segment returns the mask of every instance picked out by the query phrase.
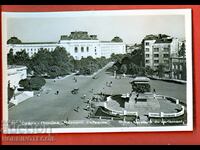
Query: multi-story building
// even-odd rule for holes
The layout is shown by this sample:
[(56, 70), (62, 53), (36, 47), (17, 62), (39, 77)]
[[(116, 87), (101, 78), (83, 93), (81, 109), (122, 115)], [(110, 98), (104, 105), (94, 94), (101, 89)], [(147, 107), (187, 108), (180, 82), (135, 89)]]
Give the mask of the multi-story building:
[(165, 38), (160, 38), (149, 40), (145, 40), (144, 42), (145, 60), (145, 66), (150, 66), (152, 69), (156, 70), (158, 68), (159, 64), (163, 64), (165, 67), (165, 71), (170, 71), (170, 58), (171, 56), (175, 57), (178, 55), (179, 45), (178, 39), (174, 38), (170, 38), (169, 37)]
[(136, 50), (140, 50), (142, 48), (141, 45), (142, 44), (129, 45), (131, 44), (127, 45), (126, 46), (126, 53), (131, 53)]
[(88, 35), (88, 32), (78, 31), (75, 32), (71, 32), (70, 36), (66, 35), (62, 35), (59, 41), (58, 42), (28, 43), (7, 44), (7, 51), (8, 53), (10, 49), (14, 49), (13, 50), (14, 55), (16, 52), (24, 50), (28, 53), (29, 57), (31, 57), (41, 49), (41, 48), (46, 49), (50, 51), (53, 51), (57, 46), (64, 47), (68, 53), (69, 52), (74, 58), (74, 59), (79, 60), (86, 57), (91, 56), (94, 58), (100, 57), (105, 56), (103, 57), (109, 58), (112, 53), (118, 54), (122, 54), (126, 53), (125, 43), (121, 40), (122, 41), (102, 41), (98, 40), (96, 35)]
[(7, 47), (7, 51), (8, 53), (11, 48), (13, 50), (13, 54), (17, 54), (15, 53), (23, 50), (25, 50), (26, 52), (29, 56), (30, 57), (32, 56), (40, 50), (41, 48), (46, 49), (50, 51), (53, 51), (58, 45), (58, 43), (54, 42), (30, 42), (28, 43), (27, 41), (26, 43), (14, 44), (8, 44)]
[(185, 80), (186, 80), (186, 58), (184, 57), (171, 57), (170, 60), (170, 78), (174, 79)]

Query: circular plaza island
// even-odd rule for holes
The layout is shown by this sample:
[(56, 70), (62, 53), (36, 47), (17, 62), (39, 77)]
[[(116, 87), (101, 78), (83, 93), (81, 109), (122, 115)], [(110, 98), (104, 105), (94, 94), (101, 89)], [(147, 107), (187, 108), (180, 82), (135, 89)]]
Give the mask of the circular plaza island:
[(139, 126), (145, 126), (154, 125), (159, 126), (168, 125), (185, 124), (185, 107), (181, 104), (179, 100), (173, 97), (170, 97), (166, 95), (159, 95), (159, 93), (156, 93), (155, 89), (151, 89), (151, 87), (149, 83), (150, 79), (146, 77), (135, 77), (131, 83), (132, 87), (132, 91), (128, 93), (120, 95), (106, 95), (105, 101), (96, 103), (94, 104), (96, 108), (92, 116), (91, 117), (102, 119), (121, 120), (126, 121), (130, 121)]

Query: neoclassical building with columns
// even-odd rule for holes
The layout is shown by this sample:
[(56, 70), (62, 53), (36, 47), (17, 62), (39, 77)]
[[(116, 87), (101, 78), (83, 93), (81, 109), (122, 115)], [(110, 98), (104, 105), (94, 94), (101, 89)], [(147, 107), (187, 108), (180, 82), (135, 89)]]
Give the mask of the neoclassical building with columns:
[(87, 58), (85, 57), (91, 56), (94, 58), (98, 58), (103, 56), (107, 58), (109, 58), (110, 57), (112, 53), (119, 54), (125, 54), (126, 52), (126, 46), (122, 39), (118, 37), (114, 37), (111, 41), (100, 41), (97, 37), (97, 35), (89, 35), (88, 32), (80, 31), (70, 32), (72, 33), (68, 36), (69, 35), (61, 35), (60, 40), (57, 42), (28, 42), (30, 43), (20, 42), (14, 43), (8, 41), (12, 41), (12, 39), (17, 37), (13, 37), (7, 41), (7, 52), (9, 52), (11, 48), (12, 49), (14, 54), (16, 54), (16, 52), (24, 50), (28, 53), (29, 57), (31, 57), (41, 49), (41, 48), (46, 49), (50, 51), (53, 51), (57, 46), (64, 47), (68, 53), (74, 57), (74, 59), (79, 60), (82, 58)]

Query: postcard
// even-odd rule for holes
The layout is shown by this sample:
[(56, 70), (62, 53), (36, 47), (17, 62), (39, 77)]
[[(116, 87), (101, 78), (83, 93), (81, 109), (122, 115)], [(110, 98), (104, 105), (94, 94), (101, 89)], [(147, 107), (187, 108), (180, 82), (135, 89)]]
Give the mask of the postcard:
[(192, 24), (191, 9), (153, 9), (141, 10), (80, 11), (50, 12), (2, 12), (2, 31), (3, 87), (3, 132), (8, 134), (11, 133), (22, 133), (26, 134), (35, 133), (71, 133), (104, 132), (136, 132), (179, 131), (193, 131), (193, 104), (192, 65)]

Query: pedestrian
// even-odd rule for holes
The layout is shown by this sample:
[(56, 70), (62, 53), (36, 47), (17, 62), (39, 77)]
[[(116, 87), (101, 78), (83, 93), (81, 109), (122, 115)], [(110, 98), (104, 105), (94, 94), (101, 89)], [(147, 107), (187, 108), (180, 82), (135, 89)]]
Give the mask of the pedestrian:
[(86, 98), (86, 94), (84, 94), (83, 97), (84, 100)]
[(59, 92), (58, 89), (56, 93), (58, 96)]
[(157, 90), (153, 89), (153, 94), (155, 100), (156, 97), (156, 91)]
[(56, 80), (54, 78), (54, 82), (56, 82)]
[(112, 80), (110, 83), (110, 87), (112, 87)]
[(135, 105), (137, 102), (137, 96), (135, 99)]
[(139, 93), (137, 93), (135, 100), (135, 102), (136, 104), (139, 96)]
[(94, 89), (92, 87), (91, 92), (92, 94), (94, 90)]

